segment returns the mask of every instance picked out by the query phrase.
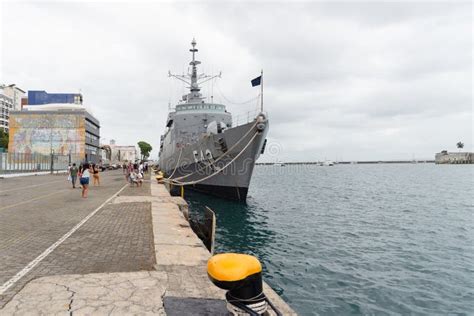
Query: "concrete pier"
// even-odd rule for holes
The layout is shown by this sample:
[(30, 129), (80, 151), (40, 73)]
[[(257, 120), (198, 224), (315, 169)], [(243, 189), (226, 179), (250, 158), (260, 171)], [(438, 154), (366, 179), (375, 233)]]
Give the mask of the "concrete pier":
[[(225, 292), (212, 284), (207, 277), (206, 264), (210, 254), (192, 230), (183, 213), (187, 211), (187, 203), (179, 197), (172, 197), (164, 186), (153, 181), (140, 188), (127, 188), (119, 194), (114, 196), (84, 226), (89, 225), (87, 230), (71, 236), (77, 244), (69, 242), (70, 252), (74, 253), (80, 242), (84, 242), (84, 235), (97, 229), (97, 216), (103, 217), (102, 224), (112, 220), (119, 221), (113, 226), (124, 231), (119, 237), (112, 231), (108, 232), (108, 242), (113, 246), (101, 260), (103, 267), (97, 269), (97, 273), (86, 273), (92, 269), (84, 269), (84, 273), (63, 274), (28, 278), (22, 289), (17, 289), (12, 297), (0, 311), (0, 315), (46, 314), (50, 315), (110, 315), (138, 314), (143, 315), (201, 315), (205, 314), (226, 315)], [(284, 315), (296, 315), (292, 309), (265, 283), (264, 292)], [(135, 235), (141, 233), (133, 214), (138, 214), (149, 221), (141, 222), (142, 237), (127, 242), (121, 246), (119, 239), (127, 240), (127, 229), (132, 229)], [(148, 252), (137, 262), (144, 262), (143, 269), (128, 265), (133, 264), (143, 253), (133, 251), (134, 247), (139, 250), (151, 242), (152, 253)], [(63, 255), (80, 260), (77, 254), (71, 256), (66, 249), (62, 249)], [(97, 259), (89, 258), (92, 262), (91, 266), (97, 263)], [(123, 222), (120, 218), (128, 216), (128, 221)], [(63, 265), (77, 265), (74, 261)], [(72, 268), (68, 271), (82, 271)], [(55, 251), (50, 255), (55, 257)]]

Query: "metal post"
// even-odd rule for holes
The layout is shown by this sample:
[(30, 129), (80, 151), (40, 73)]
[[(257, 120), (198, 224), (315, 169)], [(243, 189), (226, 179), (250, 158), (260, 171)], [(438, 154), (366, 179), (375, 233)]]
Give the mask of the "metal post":
[(53, 158), (54, 154), (55, 153), (51, 152), (51, 156), (50, 171), (52, 175), (53, 173), (53, 167), (54, 169), (53, 163), (54, 165)]
[(261, 112), (263, 112), (263, 68), (261, 71)]

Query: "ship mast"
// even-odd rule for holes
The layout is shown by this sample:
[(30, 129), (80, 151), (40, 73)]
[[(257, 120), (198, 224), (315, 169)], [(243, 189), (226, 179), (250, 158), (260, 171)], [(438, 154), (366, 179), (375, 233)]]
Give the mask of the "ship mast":
[(202, 62), (195, 60), (195, 53), (199, 50), (195, 48), (196, 44), (196, 42), (194, 38), (193, 39), (191, 43), (192, 47), (189, 51), (192, 52), (192, 60), (189, 64), (192, 66), (191, 81), (190, 91), (193, 92), (199, 92), (200, 90), (197, 80), (197, 67), (195, 67), (201, 63)]
[(174, 75), (169, 70), (169, 77), (173, 77), (186, 83), (189, 85), (190, 92), (182, 98), (188, 103), (201, 102), (203, 98), (200, 92), (200, 88), (199, 84), (201, 84), (208, 81), (221, 76), (221, 71), (218, 75), (212, 76), (206, 75), (203, 73), (198, 75), (197, 70), (197, 65), (201, 64), (201, 62), (195, 59), (195, 53), (199, 52), (196, 46), (196, 41), (193, 37), (191, 44), (192, 48), (188, 50), (192, 53), (192, 61), (188, 64), (192, 66), (191, 73), (186, 75)]

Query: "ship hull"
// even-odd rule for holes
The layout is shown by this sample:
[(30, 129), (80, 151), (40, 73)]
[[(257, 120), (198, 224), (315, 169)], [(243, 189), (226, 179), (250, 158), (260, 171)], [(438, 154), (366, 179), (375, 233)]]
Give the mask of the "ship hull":
[[(208, 185), (196, 184), (194, 185), (188, 185), (184, 186), (185, 191), (190, 190), (201, 193), (214, 196), (225, 199), (233, 200), (245, 203), (248, 191), (248, 188), (244, 187), (219, 186), (215, 185)], [(174, 188), (174, 193), (179, 194), (179, 189)]]
[(180, 182), (186, 188), (228, 199), (242, 201), (246, 200), (248, 190), (256, 160), (263, 151), (265, 139), (269, 127), (268, 120), (258, 123), (256, 121), (226, 130), (222, 133), (203, 136), (198, 142), (176, 149), (173, 153), (167, 156), (160, 157), (160, 167), (167, 177)]

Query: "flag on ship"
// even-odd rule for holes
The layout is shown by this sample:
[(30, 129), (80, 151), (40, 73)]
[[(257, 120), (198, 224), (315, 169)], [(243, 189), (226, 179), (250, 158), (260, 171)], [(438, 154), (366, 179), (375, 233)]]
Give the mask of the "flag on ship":
[(251, 81), (252, 87), (259, 86), (261, 84), (261, 80), (262, 76), (260, 76), (252, 80)]

